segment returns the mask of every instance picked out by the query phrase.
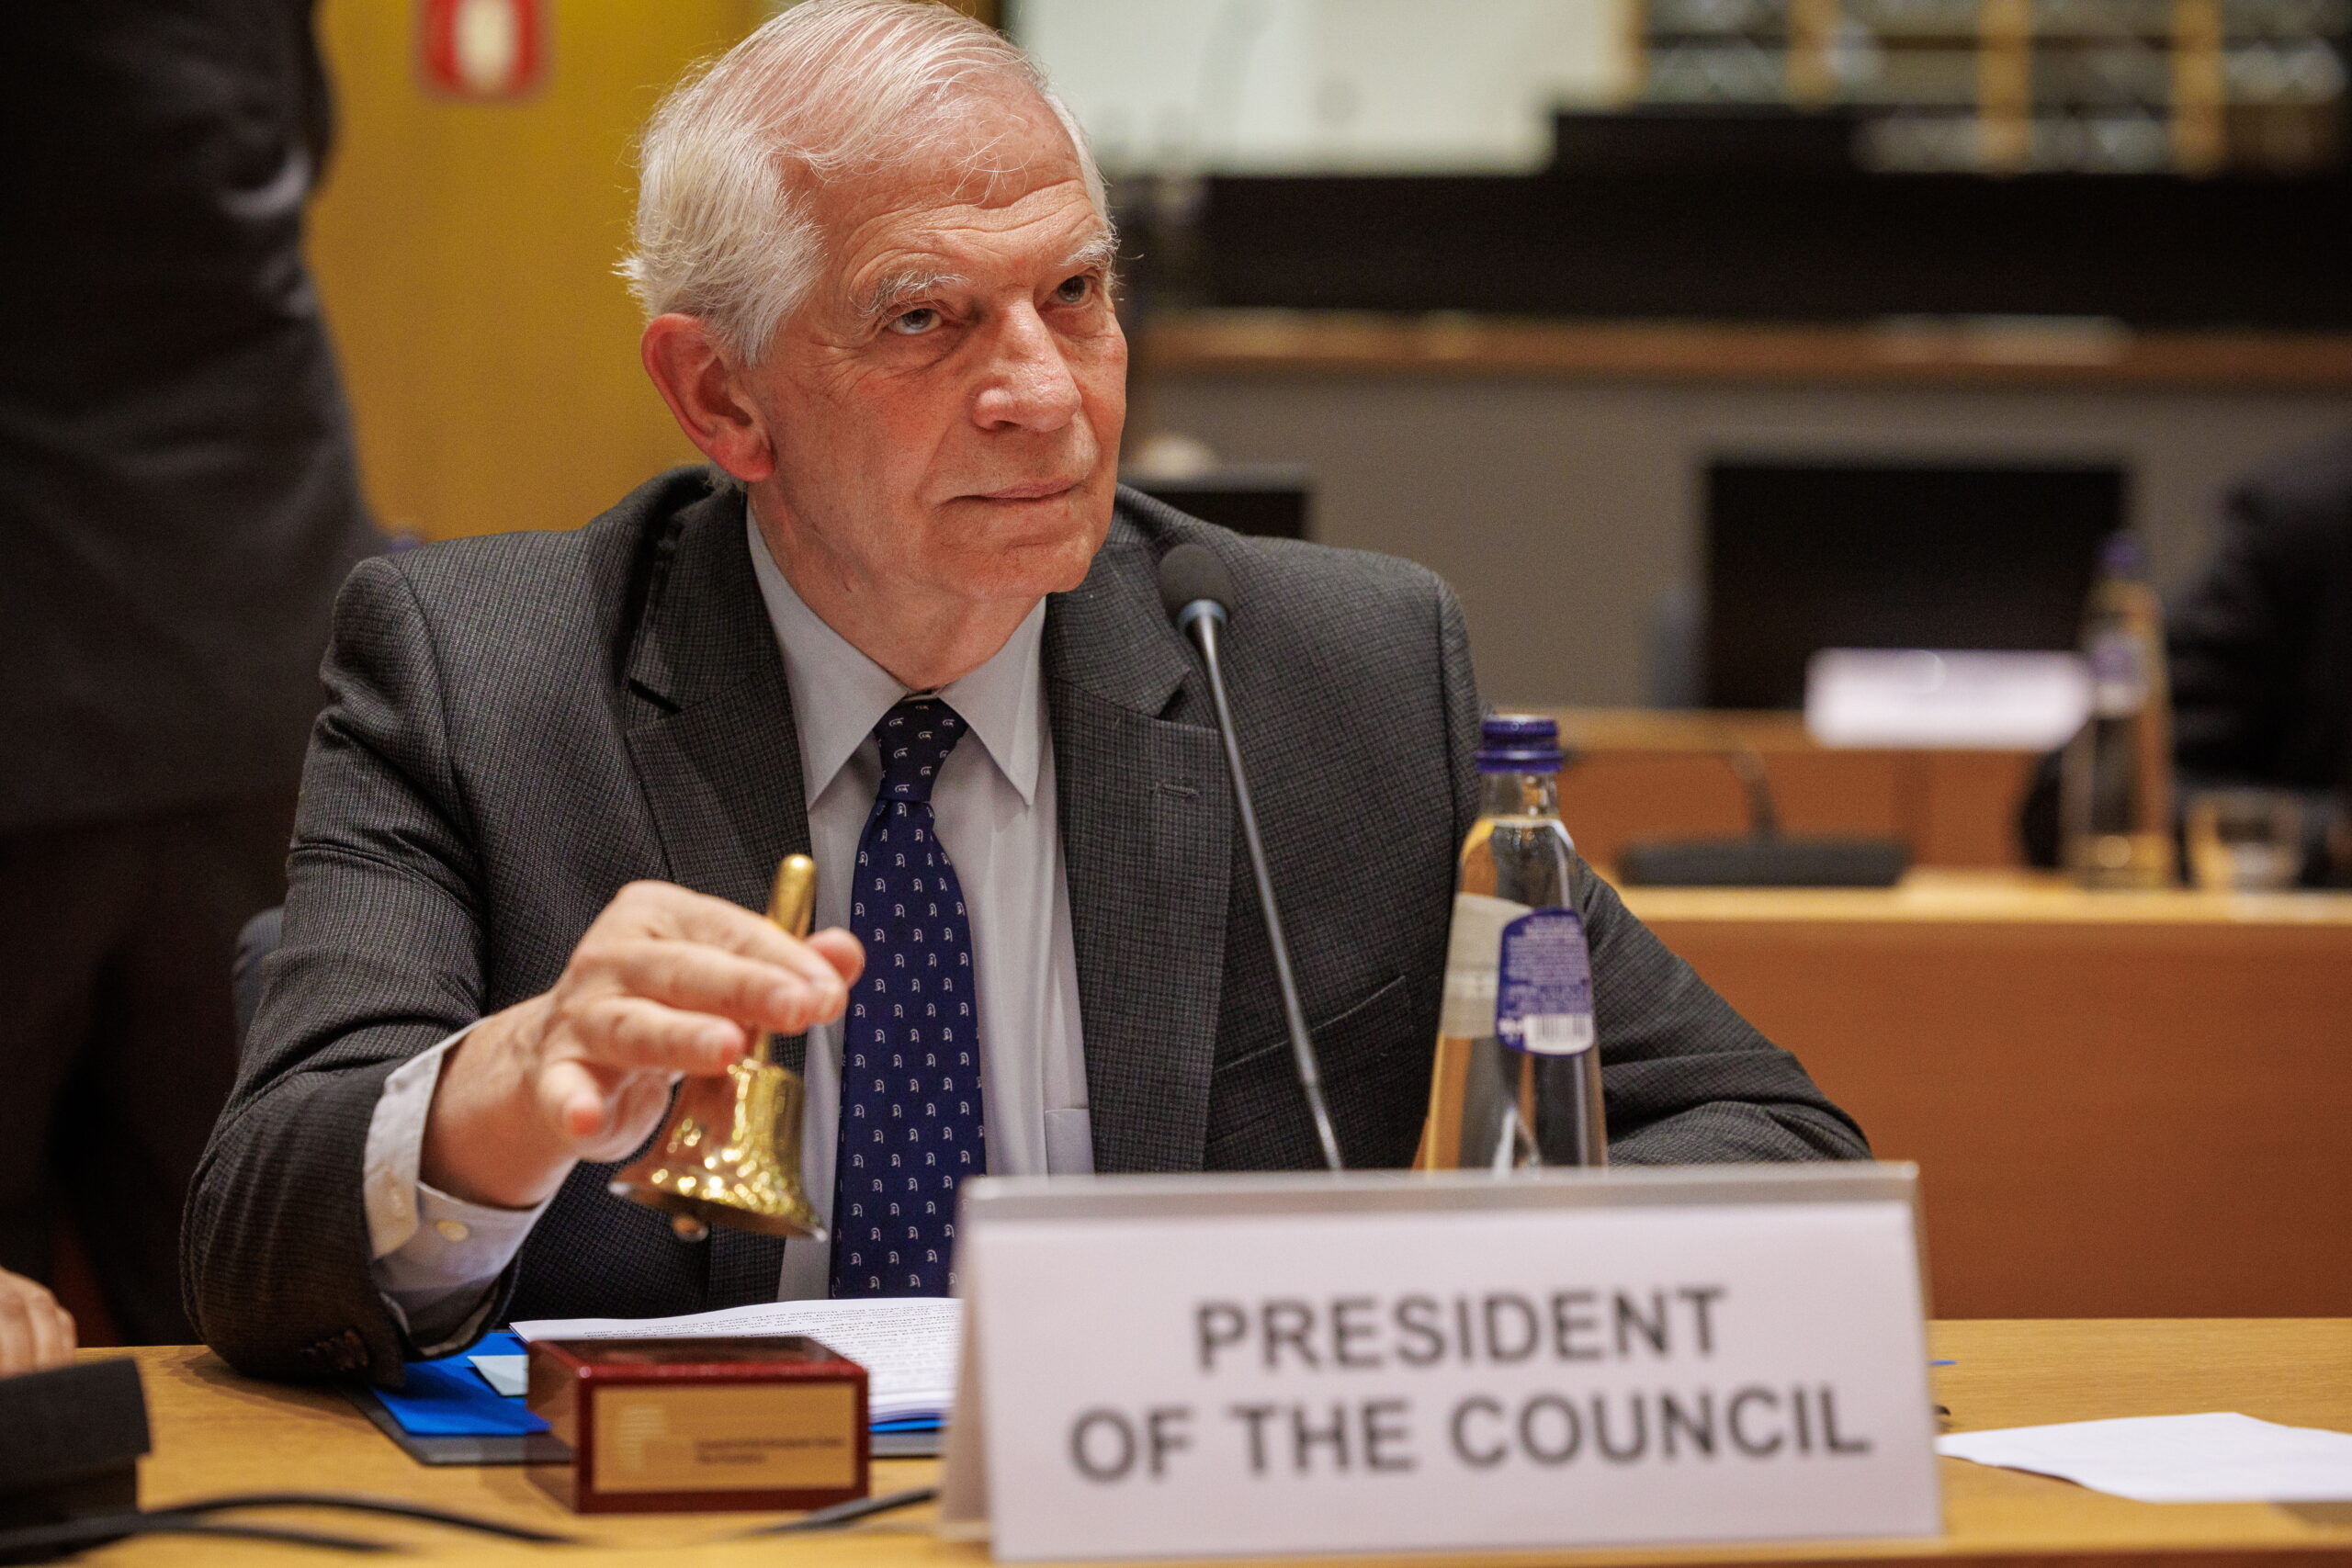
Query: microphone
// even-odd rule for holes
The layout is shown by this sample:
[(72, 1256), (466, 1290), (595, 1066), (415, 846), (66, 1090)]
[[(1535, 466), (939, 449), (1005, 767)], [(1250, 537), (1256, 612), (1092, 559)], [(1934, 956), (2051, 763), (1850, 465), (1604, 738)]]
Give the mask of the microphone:
[(1319, 1070), (1298, 992), (1234, 726), (1221, 667), (1220, 640), (1235, 595), (1232, 575), (1223, 561), (1201, 544), (1185, 543), (1169, 551), (1159, 564), (1159, 583), (1163, 604), (1175, 626), (1193, 641), (1204, 663), (1245, 841), (1266, 927), (1296, 1071), (1328, 1167), (1338, 1172), (1345, 1168), (1321, 1088)]
[(1619, 882), (1628, 886), (1892, 886), (1908, 866), (1908, 848), (1899, 840), (1881, 838), (1782, 835), (1762, 758), (1752, 747), (1736, 741), (1715, 751), (1737, 777), (1747, 800), (1750, 830), (1744, 836), (1627, 843), (1619, 852)]

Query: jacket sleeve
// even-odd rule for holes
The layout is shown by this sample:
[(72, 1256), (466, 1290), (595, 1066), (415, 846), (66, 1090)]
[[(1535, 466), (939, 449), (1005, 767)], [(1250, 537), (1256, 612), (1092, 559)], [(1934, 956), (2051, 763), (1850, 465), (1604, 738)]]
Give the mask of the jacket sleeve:
[(478, 1017), (483, 988), (477, 869), (462, 788), (452, 766), (432, 630), (408, 580), (391, 559), (362, 561), (339, 594), (323, 673), (329, 702), (311, 736), (290, 863), (282, 945), (265, 964), (263, 998), (244, 1044), (239, 1078), (198, 1170), (182, 1231), (183, 1292), (204, 1340), (241, 1371), (270, 1378), (365, 1374), (390, 1387), (400, 1382), (405, 1335), (372, 1284), (362, 1183), (363, 1155), (374, 1110), (390, 1071)]
[(1629, 911), (1611, 887), (1579, 859), (1574, 869), (1574, 894), (1586, 922), (1593, 968), (1597, 1027), (1602, 1054), (1604, 1100), (1612, 1159), (1625, 1164), (1685, 1164), (1869, 1158), (1871, 1151), (1860, 1126), (1820, 1091), (1794, 1056), (1768, 1041)]
[[(1868, 1158), (1870, 1148), (1859, 1126), (1821, 1092), (1794, 1056), (1766, 1040), (1627, 909), (1613, 890), (1578, 857), (1573, 867), (1572, 895), (1585, 921), (1591, 954), (1611, 1158), (1630, 1165)], [(1476, 745), (1482, 717), (1462, 615), (1450, 590), (1441, 590), (1440, 638), (1457, 792), (1456, 841), (1465, 836), (1477, 811)]]

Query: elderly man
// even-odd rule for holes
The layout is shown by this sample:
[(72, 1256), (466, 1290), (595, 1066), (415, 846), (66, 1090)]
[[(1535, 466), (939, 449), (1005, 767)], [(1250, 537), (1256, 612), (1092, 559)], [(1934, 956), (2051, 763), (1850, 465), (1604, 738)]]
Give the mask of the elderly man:
[[(660, 476), (582, 531), (466, 541), (364, 565), (340, 602), (285, 917), (244, 1077), (209, 1150), (187, 1229), (187, 1279), (207, 1340), (249, 1371), (398, 1376), (401, 1357), (449, 1351), (509, 1316), (666, 1314), (791, 1295), (940, 1292), (951, 1285), (955, 1186), (964, 1173), (1280, 1168), (1316, 1162), (1202, 676), (1156, 599), (1159, 557), (1188, 540), (1222, 556), (1238, 582), (1229, 674), (1340, 1141), (1352, 1165), (1405, 1164), (1424, 1110), (1456, 846), (1474, 812), (1476, 700), (1459, 613), (1442, 582), (1401, 561), (1237, 538), (1115, 488), (1125, 350), (1107, 294), (1113, 245), (1099, 178), (1071, 122), (1023, 57), (982, 26), (911, 0), (816, 0), (784, 13), (662, 106), (646, 138), (633, 278), (650, 310), (644, 366), (713, 468)], [(1821, 1158), (1865, 1153), (1855, 1127), (1622, 909), (1607, 887), (1581, 872), (1617, 1155), (1626, 1160)], [(804, 1177), (836, 1241), (783, 1243), (722, 1230), (699, 1245), (605, 1190), (612, 1168), (655, 1129), (678, 1075), (717, 1071), (768, 1030), (808, 1077)], [(754, 915), (781, 855), (816, 857), (828, 930), (799, 942)], [(916, 1125), (905, 1202), (877, 1181), (879, 1122)]]

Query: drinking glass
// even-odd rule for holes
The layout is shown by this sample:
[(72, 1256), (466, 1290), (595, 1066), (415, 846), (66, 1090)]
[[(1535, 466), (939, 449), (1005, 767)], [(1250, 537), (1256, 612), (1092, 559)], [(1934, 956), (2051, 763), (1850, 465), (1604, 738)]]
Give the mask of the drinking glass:
[(2188, 804), (2186, 834), (2191, 872), (2196, 886), (2206, 890), (2247, 891), (2277, 890), (2294, 886), (2301, 874), (2303, 856), (2303, 804), (2295, 795), (2282, 791), (2238, 788), (2210, 791), (2195, 795)]

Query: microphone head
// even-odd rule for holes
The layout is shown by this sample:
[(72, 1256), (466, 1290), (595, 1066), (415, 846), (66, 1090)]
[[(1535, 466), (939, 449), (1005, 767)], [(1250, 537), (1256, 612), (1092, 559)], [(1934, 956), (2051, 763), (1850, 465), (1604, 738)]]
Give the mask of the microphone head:
[(1186, 619), (1184, 612), (1192, 605), (1204, 602), (1215, 606), (1220, 619), (1229, 612), (1236, 593), (1231, 571), (1222, 560), (1206, 547), (1195, 543), (1184, 543), (1169, 551), (1159, 562), (1159, 584), (1164, 609), (1181, 626)]

